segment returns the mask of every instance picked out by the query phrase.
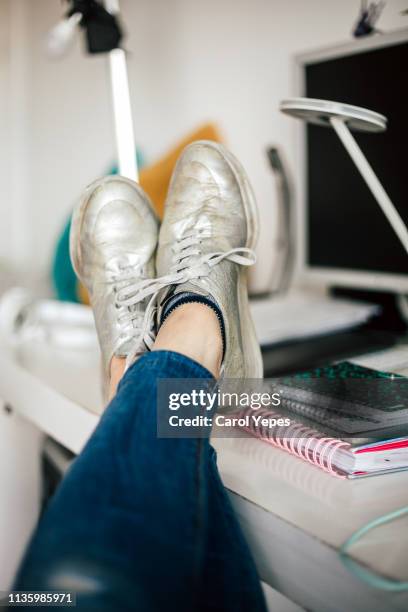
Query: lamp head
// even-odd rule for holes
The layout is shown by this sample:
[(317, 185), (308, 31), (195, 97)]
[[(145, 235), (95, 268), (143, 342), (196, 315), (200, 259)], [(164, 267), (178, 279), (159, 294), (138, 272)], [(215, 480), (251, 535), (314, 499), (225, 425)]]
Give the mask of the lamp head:
[(292, 98), (281, 101), (279, 109), (284, 113), (293, 117), (298, 118), (310, 123), (327, 127), (331, 127), (330, 119), (334, 117), (338, 118), (344, 121), (351, 130), (363, 132), (381, 132), (387, 129), (387, 118), (380, 114), (364, 108), (342, 103), (324, 100), (309, 98)]
[(79, 13), (74, 13), (71, 17), (63, 19), (54, 26), (48, 33), (46, 37), (45, 44), (46, 51), (49, 56), (55, 58), (59, 58), (65, 55), (72, 45), (77, 31), (77, 27), (83, 16)]

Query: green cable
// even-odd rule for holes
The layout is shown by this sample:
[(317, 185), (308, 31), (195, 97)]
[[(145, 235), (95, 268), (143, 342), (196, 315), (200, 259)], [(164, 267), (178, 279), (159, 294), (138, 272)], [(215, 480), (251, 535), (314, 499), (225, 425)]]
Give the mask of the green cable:
[(347, 550), (367, 533), (381, 525), (392, 521), (408, 514), (408, 505), (399, 509), (382, 516), (370, 522), (352, 534), (340, 548), (339, 551), (340, 557), (345, 566), (357, 577), (371, 586), (384, 590), (396, 592), (400, 592), (408, 590), (408, 582), (404, 581), (395, 581), (390, 579), (384, 578), (365, 568), (359, 563), (351, 558)]

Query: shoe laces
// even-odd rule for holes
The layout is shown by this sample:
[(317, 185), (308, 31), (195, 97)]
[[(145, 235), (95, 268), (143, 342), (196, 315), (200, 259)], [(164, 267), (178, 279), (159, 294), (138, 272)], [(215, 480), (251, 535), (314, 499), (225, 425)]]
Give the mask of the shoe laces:
[(154, 280), (145, 277), (145, 271), (142, 266), (124, 265), (119, 262), (117, 266), (119, 270), (111, 275), (111, 280), (115, 297), (115, 307), (117, 310), (117, 321), (122, 333), (114, 349), (115, 351), (122, 345), (129, 341), (133, 341), (135, 356), (138, 352), (141, 344), (144, 342), (149, 349), (154, 341), (154, 334), (153, 317), (150, 322), (146, 318), (146, 311), (143, 307), (143, 303), (147, 298), (151, 297), (156, 293), (156, 289), (154, 285)]
[[(186, 283), (190, 280), (208, 276), (214, 267), (225, 260), (244, 266), (252, 266), (256, 261), (256, 254), (252, 249), (245, 247), (236, 247), (224, 252), (218, 251), (202, 254), (201, 245), (205, 234), (203, 230), (192, 228), (185, 233), (172, 247), (173, 255), (169, 273), (155, 279), (136, 279), (135, 268), (129, 268), (116, 277), (116, 303), (120, 311), (121, 323), (127, 325), (132, 322), (134, 332), (130, 337), (135, 340), (134, 347), (127, 356), (125, 370), (131, 365), (139, 352), (140, 345), (143, 341), (149, 350), (155, 341), (155, 316), (157, 309), (156, 300), (158, 293), (167, 287)], [(144, 313), (136, 309), (136, 305), (148, 299), (147, 305)]]
[(252, 266), (256, 261), (256, 254), (252, 249), (245, 247), (237, 247), (224, 252), (220, 251), (203, 254), (201, 250), (201, 245), (203, 240), (206, 236), (205, 230), (192, 228), (172, 246), (173, 258), (169, 274), (164, 277), (166, 284), (178, 284), (183, 283), (189, 280), (204, 277), (209, 275), (212, 268), (224, 260), (228, 260), (234, 263), (244, 266)]

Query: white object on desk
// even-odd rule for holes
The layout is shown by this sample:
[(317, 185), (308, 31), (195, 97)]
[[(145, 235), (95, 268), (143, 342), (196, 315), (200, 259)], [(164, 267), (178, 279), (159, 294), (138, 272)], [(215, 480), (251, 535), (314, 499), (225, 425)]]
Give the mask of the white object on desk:
[(83, 403), (95, 413), (100, 414), (102, 410), (101, 384), (93, 384), (100, 372), (100, 350), (91, 308), (87, 306), (54, 300), (36, 300), (28, 289), (15, 287), (3, 293), (0, 299), (0, 339), (4, 346), (4, 353), (16, 358), (15, 361), (41, 380), (43, 373), (52, 387), (57, 389), (64, 396), (68, 395), (73, 402)]
[(270, 299), (254, 300), (250, 302), (251, 311), (253, 318), (258, 339), (261, 345), (265, 346), (287, 341), (293, 341), (349, 329), (364, 323), (379, 311), (379, 306), (372, 304), (343, 299), (334, 298), (318, 293), (298, 290), (284, 296)]

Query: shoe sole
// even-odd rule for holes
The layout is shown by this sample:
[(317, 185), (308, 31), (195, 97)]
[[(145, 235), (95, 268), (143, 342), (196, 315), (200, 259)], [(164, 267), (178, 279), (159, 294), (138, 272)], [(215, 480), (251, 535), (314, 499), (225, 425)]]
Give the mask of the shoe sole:
[[(249, 304), (247, 283), (248, 279), (248, 268), (241, 267), (239, 271), (238, 285), (238, 305), (240, 314), (241, 334), (243, 344), (244, 366), (245, 378), (263, 378), (263, 362), (259, 343), (257, 338)], [(255, 196), (243, 167), (236, 157), (222, 146), (212, 141), (200, 141), (192, 144), (195, 145), (202, 144), (218, 151), (227, 162), (239, 186), (243, 201), (247, 227), (247, 238), (245, 247), (252, 249), (256, 248), (259, 232), (259, 216)]]

